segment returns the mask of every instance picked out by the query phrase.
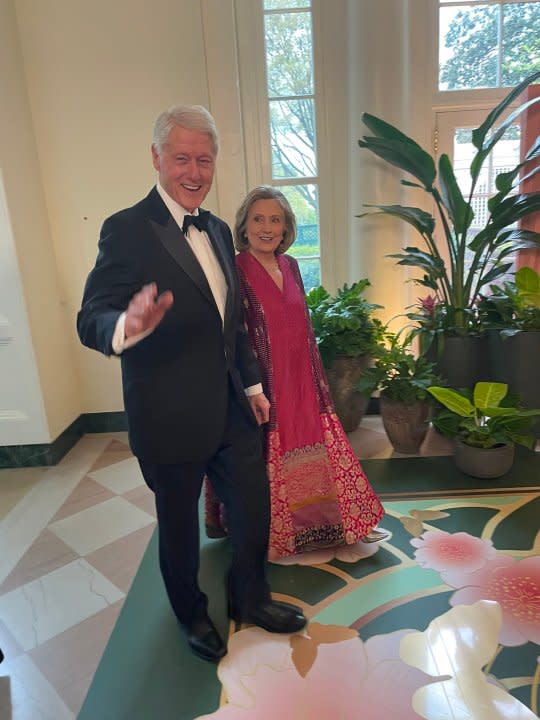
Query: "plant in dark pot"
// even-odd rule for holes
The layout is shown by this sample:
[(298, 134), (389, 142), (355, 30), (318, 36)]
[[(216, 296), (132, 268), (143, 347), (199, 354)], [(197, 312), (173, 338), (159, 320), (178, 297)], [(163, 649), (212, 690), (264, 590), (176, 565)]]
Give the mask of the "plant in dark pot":
[[(525, 408), (540, 407), (540, 376), (538, 369), (540, 354), (540, 276), (534, 269), (524, 266), (516, 272), (513, 280), (508, 281), (499, 286), (493, 284), (490, 288), (491, 294), (482, 298), (478, 305), (480, 318), (484, 326), (488, 331), (493, 380), (508, 383), (510, 391), (519, 397)], [(540, 418), (533, 423), (536, 437), (540, 437)]]
[(380, 413), (384, 428), (392, 445), (398, 453), (413, 454), (419, 451), (428, 431), (432, 402), (427, 389), (435, 383), (440, 383), (440, 379), (434, 371), (434, 365), (423, 355), (416, 357), (410, 350), (409, 340), (385, 330), (384, 341), (375, 352), (373, 366), (365, 371), (356, 386), (357, 390), (370, 397), (376, 390), (380, 391)]
[(382, 324), (373, 314), (382, 306), (370, 303), (364, 298), (364, 292), (371, 285), (366, 278), (350, 285), (345, 284), (333, 297), (321, 286), (312, 289), (306, 297), (314, 332), (328, 378), (329, 386), (338, 416), (346, 432), (355, 431), (367, 409), (368, 399), (354, 388), (362, 373), (371, 363), (372, 356), (381, 340), (383, 331)]
[(472, 394), (436, 386), (427, 389), (447, 409), (434, 418), (433, 423), (442, 435), (453, 439), (455, 443), (455, 463), (466, 474), (481, 478), (494, 478), (505, 474), (512, 467), (515, 445), (520, 444), (532, 450), (535, 440), (531, 430), (534, 418), (540, 415), (540, 409), (523, 410), (508, 394), (508, 387), (506, 383), (486, 382), (476, 382)]
[[(523, 90), (540, 76), (540, 72), (535, 72), (514, 88), (472, 133), (472, 144), (476, 151), (469, 166), (470, 184), (464, 198), (448, 155), (442, 153), (436, 166), (434, 158), (409, 137), (380, 118), (364, 113), (363, 121), (372, 134), (359, 140), (360, 146), (411, 176), (415, 180), (401, 179), (403, 185), (423, 191), (435, 211), (434, 215), (418, 207), (395, 205), (365, 205), (377, 209), (359, 216), (383, 214), (400, 218), (416, 230), (421, 240), (421, 246), (409, 246), (393, 256), (400, 264), (415, 268), (419, 274), (414, 281), (427, 289), (437, 302), (444, 332), (433, 336), (445, 340), (445, 348), (437, 347), (437, 358), (454, 344), (449, 340), (458, 339), (456, 357), (462, 363), (473, 358), (474, 345), (478, 345), (477, 356), (485, 355), (486, 347), (475, 341), (478, 332), (477, 305), (482, 289), (508, 272), (512, 266), (512, 255), (521, 248), (540, 247), (540, 233), (517, 229), (514, 223), (540, 209), (540, 192), (519, 194), (520, 183), (539, 169), (530, 167), (540, 155), (540, 136), (533, 144), (520, 163), (496, 177), (496, 194), (488, 200), (486, 218), (475, 217), (474, 200), (487, 161), (497, 144), (524, 110), (534, 102), (540, 101), (540, 96), (522, 104), (501, 121), (504, 114), (518, 99)], [(480, 366), (477, 362), (469, 374), (477, 373)], [(467, 348), (460, 347), (463, 340), (469, 344)], [(448, 377), (450, 384), (455, 385), (452, 377)]]

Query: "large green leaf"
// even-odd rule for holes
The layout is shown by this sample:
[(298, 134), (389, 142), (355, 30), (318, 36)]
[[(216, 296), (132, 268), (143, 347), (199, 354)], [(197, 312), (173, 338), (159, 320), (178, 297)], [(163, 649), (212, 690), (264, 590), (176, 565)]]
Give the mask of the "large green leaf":
[(496, 279), (505, 275), (510, 271), (514, 264), (513, 262), (509, 262), (492, 268), (483, 276), (480, 282), (478, 282), (478, 289), (495, 280)]
[(474, 213), (471, 207), (464, 199), (458, 184), (448, 155), (442, 154), (439, 161), (439, 180), (443, 201), (457, 233), (461, 234), (468, 229), (474, 217)]
[(524, 266), (517, 271), (515, 275), (515, 282), (520, 292), (527, 293), (536, 293), (540, 292), (540, 276), (534, 269)]
[(435, 257), (429, 253), (423, 251), (416, 247), (408, 246), (404, 248), (402, 253), (389, 255), (388, 257), (397, 258), (409, 258), (415, 262), (410, 264), (417, 264), (420, 266), (430, 270), (440, 270), (445, 266), (441, 258)]
[(509, 226), (518, 220), (540, 209), (540, 192), (531, 193), (511, 196), (502, 201), (492, 212), (492, 226), (498, 229)]
[[(373, 207), (378, 209), (381, 214), (386, 214), (400, 218), (413, 226), (423, 235), (432, 236), (435, 226), (435, 220), (432, 215), (419, 208), (399, 205), (375, 205), (365, 204), (365, 207)], [(377, 213), (365, 213), (357, 216), (361, 218), (371, 214), (379, 214)]]
[(483, 146), (484, 149), (490, 152), (493, 148), (506, 132), (515, 122), (516, 118), (528, 108), (540, 101), (540, 96), (537, 96), (523, 103), (507, 117), (487, 139)]
[(436, 174), (435, 165), (432, 157), (416, 144), (412, 144), (396, 139), (365, 137), (357, 142), (361, 148), (366, 148), (382, 159), (404, 171), (409, 173), (422, 182), (426, 190), (431, 190)]
[(474, 416), (475, 409), (471, 402), (468, 399), (452, 389), (436, 386), (432, 386), (427, 389), (436, 399), (451, 411), (462, 417), (470, 417)]
[(362, 113), (362, 121), (376, 137), (394, 140), (398, 140), (415, 147), (421, 150), (421, 148), (413, 139), (409, 137), (389, 123), (369, 113)]
[(477, 382), (474, 388), (473, 395), (473, 399), (474, 405), (478, 408), (497, 407), (508, 392), (508, 385), (504, 383), (490, 382)]
[(491, 129), (496, 121), (505, 111), (521, 94), (527, 87), (540, 77), (540, 71), (535, 71), (526, 78), (509, 92), (505, 98), (489, 113), (484, 121), (479, 128), (475, 129), (472, 134), (472, 141), (474, 146), (479, 150), (482, 148), (487, 134)]

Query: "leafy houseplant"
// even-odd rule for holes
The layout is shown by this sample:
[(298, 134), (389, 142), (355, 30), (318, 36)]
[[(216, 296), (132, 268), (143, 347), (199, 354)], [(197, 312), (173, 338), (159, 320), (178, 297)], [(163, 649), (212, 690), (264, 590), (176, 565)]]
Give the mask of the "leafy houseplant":
[(329, 368), (336, 356), (357, 357), (361, 355), (371, 355), (378, 346), (383, 334), (381, 322), (374, 317), (374, 312), (383, 306), (369, 303), (363, 294), (370, 285), (369, 279), (362, 279), (351, 285), (346, 284), (332, 296), (321, 286), (314, 288), (307, 293), (306, 298), (317, 343), (325, 368)]
[(332, 296), (321, 286), (312, 289), (306, 297), (312, 323), (316, 339), (328, 377), (330, 390), (336, 407), (336, 411), (345, 430), (349, 432), (356, 429), (367, 407), (367, 399), (355, 390), (355, 386), (361, 374), (370, 364), (371, 358), (383, 335), (382, 323), (373, 315), (381, 306), (369, 303), (362, 294), (371, 285), (367, 279), (363, 279), (349, 286), (346, 284)]
[(402, 341), (398, 335), (386, 331), (384, 335), (385, 344), (379, 345), (374, 354), (374, 363), (361, 377), (356, 387), (359, 392), (370, 395), (376, 390), (380, 390), (388, 399), (408, 405), (412, 405), (417, 401), (429, 398), (428, 388), (440, 380), (436, 374), (433, 363), (429, 362), (423, 355), (416, 357), (408, 349), (408, 340)]
[(369, 396), (376, 390), (380, 391), (380, 413), (385, 430), (395, 450), (399, 452), (409, 454), (418, 452), (427, 433), (431, 406), (428, 388), (441, 380), (434, 371), (434, 365), (424, 356), (415, 357), (409, 350), (409, 340), (387, 331), (384, 336), (385, 344), (381, 344), (375, 353), (373, 366), (365, 371), (356, 386), (358, 391)]
[[(380, 213), (398, 217), (414, 227), (422, 239), (423, 247), (409, 246), (394, 256), (400, 264), (418, 268), (423, 275), (414, 281), (432, 291), (443, 308), (447, 331), (460, 336), (470, 333), (481, 289), (503, 275), (512, 267), (508, 257), (520, 248), (540, 247), (540, 233), (511, 227), (519, 220), (540, 209), (540, 192), (525, 194), (512, 194), (524, 179), (539, 171), (539, 166), (527, 172), (529, 164), (540, 156), (540, 136), (533, 144), (522, 161), (509, 171), (499, 174), (496, 179), (497, 192), (488, 202), (488, 218), (483, 226), (473, 230), (474, 213), (472, 201), (484, 164), (496, 145), (521, 112), (533, 103), (540, 100), (540, 96), (522, 104), (495, 128), (496, 123), (527, 86), (540, 77), (540, 71), (531, 75), (513, 89), (472, 134), (472, 143), (477, 150), (470, 164), (471, 186), (466, 200), (461, 192), (449, 156), (441, 154), (437, 169), (434, 159), (413, 140), (385, 121), (367, 113), (363, 114), (363, 121), (373, 135), (359, 139), (359, 145), (413, 177), (417, 182), (402, 180), (403, 185), (424, 190), (436, 207), (436, 217), (417, 207), (394, 205), (370, 205)], [(438, 242), (444, 242), (449, 260), (448, 266), (434, 238), (438, 222)], [(360, 217), (375, 213), (363, 213)]]
[(491, 295), (482, 297), (478, 305), (480, 319), (486, 328), (498, 330), (503, 337), (511, 337), (519, 332), (533, 332), (540, 331), (540, 276), (532, 267), (523, 267), (515, 273), (515, 280), (505, 282), (502, 286), (490, 285)]
[(540, 409), (523, 410), (508, 395), (508, 387), (506, 383), (486, 382), (477, 382), (471, 397), (452, 389), (436, 386), (428, 388), (429, 393), (448, 409), (434, 418), (433, 423), (442, 434), (456, 441), (456, 463), (461, 470), (477, 477), (496, 477), (505, 473), (510, 468), (513, 461), (514, 444), (520, 444), (532, 449), (535, 440), (531, 430), (534, 417), (540, 415)]

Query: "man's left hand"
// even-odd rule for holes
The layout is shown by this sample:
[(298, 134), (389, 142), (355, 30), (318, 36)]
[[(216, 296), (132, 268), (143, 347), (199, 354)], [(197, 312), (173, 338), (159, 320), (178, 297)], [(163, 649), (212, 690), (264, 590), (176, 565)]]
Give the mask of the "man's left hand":
[(261, 425), (268, 422), (269, 420), (270, 403), (263, 392), (258, 394), (252, 395), (247, 397), (258, 424)]

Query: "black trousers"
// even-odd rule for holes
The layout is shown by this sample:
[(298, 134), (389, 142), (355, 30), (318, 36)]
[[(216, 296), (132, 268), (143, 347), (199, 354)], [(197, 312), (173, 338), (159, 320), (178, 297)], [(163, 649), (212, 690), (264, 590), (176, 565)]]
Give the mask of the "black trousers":
[(188, 462), (165, 465), (138, 459), (145, 481), (155, 495), (159, 540), (159, 556), (161, 572), (171, 605), (180, 623), (188, 626), (207, 612), (207, 598), (198, 585), (199, 557), (199, 522), (198, 505), (204, 474), (208, 475), (214, 490), (224, 503), (228, 520), (228, 530), (233, 552), (229, 578), (231, 593), (236, 606), (244, 608), (254, 607), (270, 598), (265, 569), (268, 546), (270, 515), (269, 487), (262, 452), (260, 430), (248, 419), (231, 388), (229, 392), (228, 415), (223, 439), (216, 453), (205, 462)]

